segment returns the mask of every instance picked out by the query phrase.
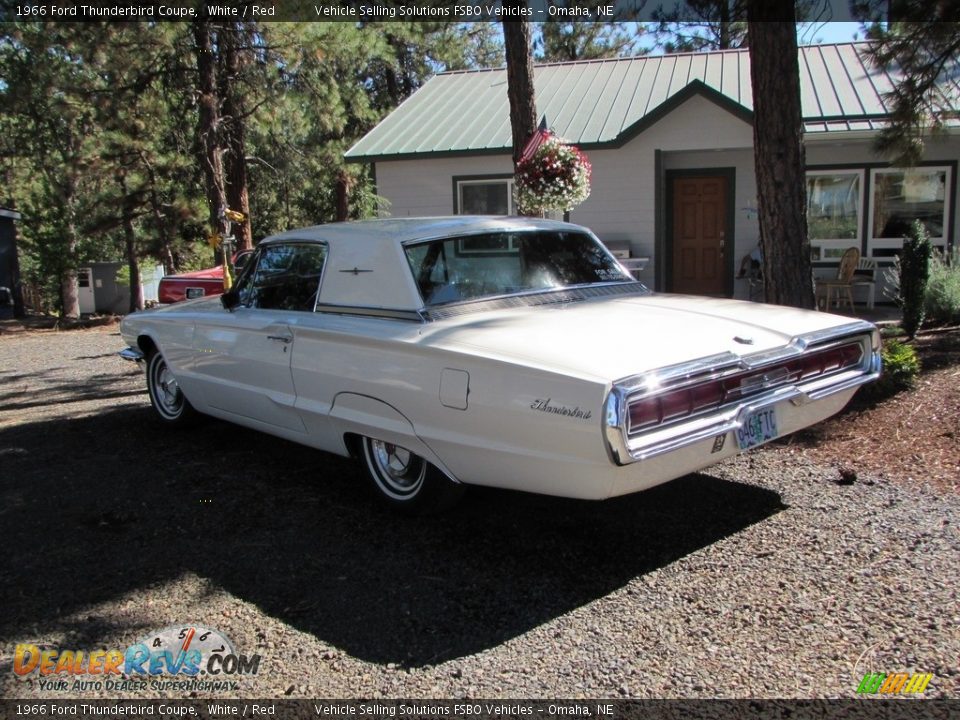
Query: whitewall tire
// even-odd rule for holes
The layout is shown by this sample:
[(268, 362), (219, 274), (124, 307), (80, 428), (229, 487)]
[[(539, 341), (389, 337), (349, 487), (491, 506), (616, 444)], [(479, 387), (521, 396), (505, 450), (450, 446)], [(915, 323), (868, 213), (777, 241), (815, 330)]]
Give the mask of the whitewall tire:
[(151, 403), (157, 415), (164, 423), (172, 425), (183, 425), (195, 419), (196, 412), (183, 393), (174, 375), (160, 352), (155, 350), (149, 357), (147, 364), (147, 385)]
[(367, 476), (380, 499), (391, 507), (407, 514), (419, 515), (436, 513), (450, 508), (459, 500), (465, 489), (463, 485), (453, 482), (434, 466), (414, 453), (398, 445), (364, 436), (362, 440), (362, 460)]

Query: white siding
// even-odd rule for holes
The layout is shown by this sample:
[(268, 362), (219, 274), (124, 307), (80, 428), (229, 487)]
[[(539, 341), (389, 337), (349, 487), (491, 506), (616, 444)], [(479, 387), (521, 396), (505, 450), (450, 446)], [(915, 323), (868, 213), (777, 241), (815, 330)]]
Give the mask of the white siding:
[(382, 162), (376, 164), (377, 193), (390, 202), (380, 214), (384, 217), (408, 217), (450, 215), (454, 212), (453, 177), (479, 175), (512, 175), (512, 163), (510, 155), (496, 156), (462, 157)]

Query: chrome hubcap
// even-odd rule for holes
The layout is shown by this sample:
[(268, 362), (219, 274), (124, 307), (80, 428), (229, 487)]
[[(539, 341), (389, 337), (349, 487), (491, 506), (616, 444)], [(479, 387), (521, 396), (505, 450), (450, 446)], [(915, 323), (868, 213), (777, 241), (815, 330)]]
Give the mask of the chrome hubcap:
[(151, 367), (151, 396), (158, 411), (162, 415), (171, 419), (178, 417), (183, 408), (184, 398), (176, 379), (162, 359), (157, 359)]
[(160, 400), (163, 405), (171, 412), (175, 411), (179, 403), (180, 393), (179, 387), (177, 382), (166, 366), (164, 366), (159, 374), (158, 384), (161, 391)]
[(371, 459), (375, 466), (380, 483), (384, 490), (393, 496), (408, 497), (416, 492), (423, 483), (426, 470), (426, 464), (422, 459), (413, 453), (392, 443), (376, 440), (370, 440)]

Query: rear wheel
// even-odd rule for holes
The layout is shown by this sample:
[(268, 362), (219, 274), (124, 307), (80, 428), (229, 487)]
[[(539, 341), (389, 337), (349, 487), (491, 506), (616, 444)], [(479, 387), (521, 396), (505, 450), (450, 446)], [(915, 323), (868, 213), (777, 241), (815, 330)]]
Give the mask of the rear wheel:
[(195, 419), (196, 412), (183, 393), (174, 375), (160, 352), (154, 351), (148, 359), (147, 372), (147, 384), (152, 406), (161, 420), (169, 425), (183, 425)]
[(431, 514), (445, 510), (453, 506), (463, 494), (464, 486), (452, 481), (434, 466), (416, 454), (396, 444), (366, 437), (362, 441), (362, 458), (367, 475), (380, 498), (393, 508), (411, 515)]

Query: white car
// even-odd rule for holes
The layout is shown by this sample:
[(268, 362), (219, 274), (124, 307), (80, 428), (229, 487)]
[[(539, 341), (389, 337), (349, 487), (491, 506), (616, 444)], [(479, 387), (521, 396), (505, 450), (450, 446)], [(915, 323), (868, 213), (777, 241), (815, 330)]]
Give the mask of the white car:
[(449, 506), (467, 484), (486, 485), (583, 499), (601, 499), (647, 489), (822, 420), (841, 410), (859, 387), (880, 374), (879, 334), (870, 323), (818, 312), (717, 298), (655, 294), (633, 279), (589, 230), (571, 224), (528, 218), (454, 217), (362, 221), (289, 231), (264, 240), (230, 293), (129, 315), (121, 324), (126, 358), (146, 361), (148, 391), (155, 411), (165, 424), (183, 423), (200, 412), (333, 453), (359, 457), (382, 500), (409, 512), (430, 512)]

